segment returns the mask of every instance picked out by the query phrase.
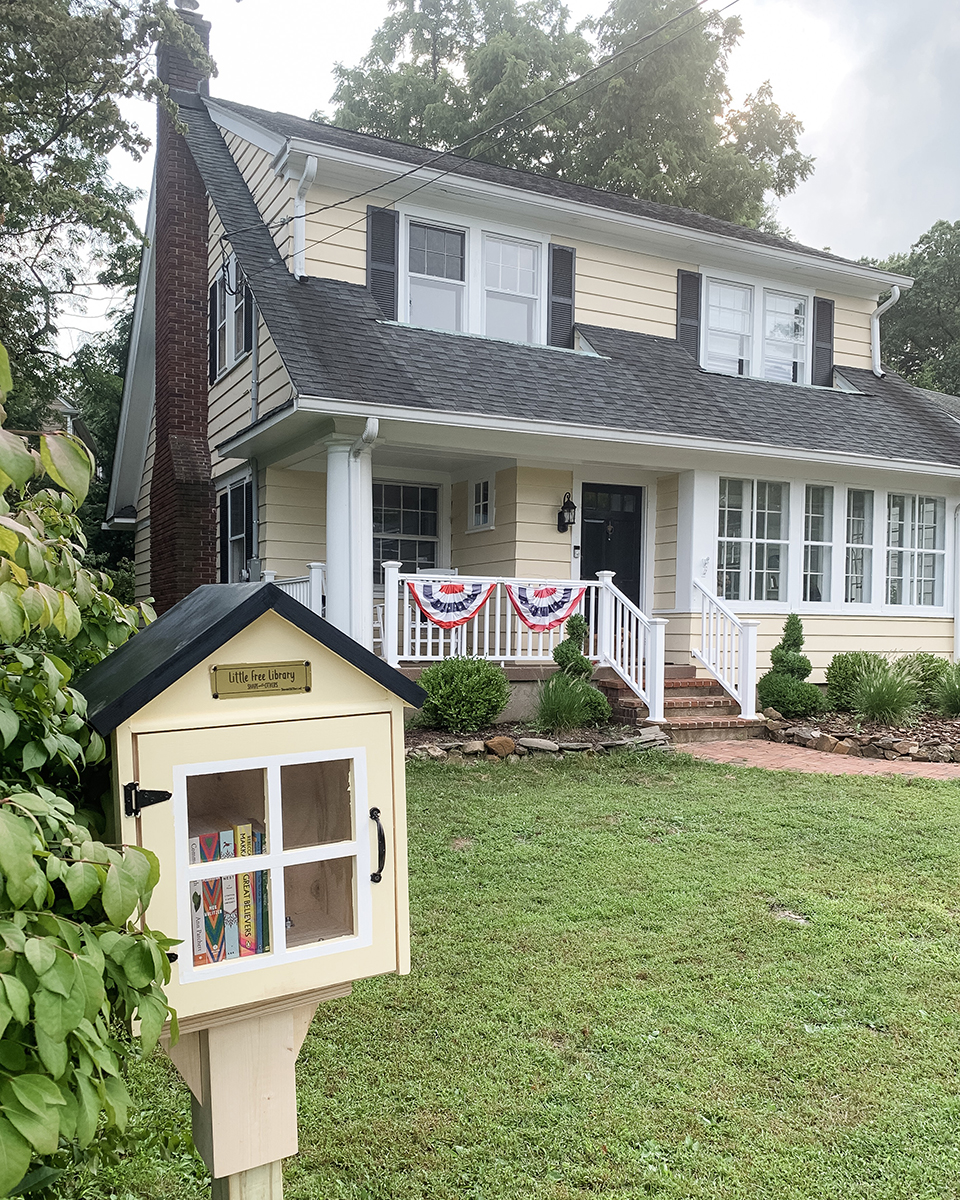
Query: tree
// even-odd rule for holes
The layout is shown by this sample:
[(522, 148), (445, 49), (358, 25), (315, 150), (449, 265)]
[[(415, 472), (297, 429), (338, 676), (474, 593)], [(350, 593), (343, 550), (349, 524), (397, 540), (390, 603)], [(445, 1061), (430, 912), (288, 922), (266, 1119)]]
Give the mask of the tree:
[[(746, 225), (772, 224), (768, 196), (786, 196), (813, 172), (813, 160), (797, 150), (802, 124), (777, 106), (767, 82), (738, 109), (732, 108), (725, 75), (729, 53), (743, 35), (739, 19), (695, 12), (676, 20), (691, 0), (614, 0), (600, 19), (569, 29), (567, 11), (558, 0), (463, 0), (451, 5), (438, 0), (391, 0), (391, 10), (359, 68), (338, 67), (334, 121), (341, 126), (445, 149), (457, 146), (615, 54), (613, 62), (506, 128), (472, 142), (463, 152), (478, 158), (700, 211)], [(632, 50), (625, 48), (647, 35), (654, 35)]]
[[(84, 697), (69, 685), (74, 671), (96, 661), (135, 632), (141, 612), (114, 599), (103, 575), (83, 567), (84, 541), (76, 511), (85, 496), (93, 464), (81, 442), (62, 433), (41, 436), (37, 451), (1, 426), (5, 414), (0, 403), (0, 1193), (47, 1188), (107, 1131), (124, 1128), (129, 1101), (120, 1070), (132, 1047), (123, 1027), (138, 1018), (143, 1048), (149, 1053), (170, 1013), (160, 985), (169, 979), (168, 940), (129, 921), (143, 914), (159, 875), (156, 857), (135, 847), (109, 846), (77, 809), (89, 789), (88, 768), (104, 759), (104, 742), (86, 722)], [(0, 402), (13, 386), (5, 351), (0, 344)]]
[(960, 222), (936, 222), (906, 253), (895, 255), (878, 265), (884, 269), (914, 277), (914, 287), (903, 294), (899, 302), (882, 317), (882, 340), (884, 361), (917, 386), (960, 396)]

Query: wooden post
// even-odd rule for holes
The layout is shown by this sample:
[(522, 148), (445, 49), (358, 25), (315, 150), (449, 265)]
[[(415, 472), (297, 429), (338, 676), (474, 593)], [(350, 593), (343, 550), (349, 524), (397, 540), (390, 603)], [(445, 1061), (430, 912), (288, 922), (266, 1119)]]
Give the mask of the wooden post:
[(665, 720), (664, 709), (665, 653), (665, 628), (668, 622), (662, 618), (653, 618), (650, 622), (648, 641), (647, 683), (649, 716), (650, 721), (661, 721)]
[(212, 1200), (282, 1200), (283, 1195), (282, 1172), (282, 1162), (276, 1161), (226, 1178), (213, 1180)]

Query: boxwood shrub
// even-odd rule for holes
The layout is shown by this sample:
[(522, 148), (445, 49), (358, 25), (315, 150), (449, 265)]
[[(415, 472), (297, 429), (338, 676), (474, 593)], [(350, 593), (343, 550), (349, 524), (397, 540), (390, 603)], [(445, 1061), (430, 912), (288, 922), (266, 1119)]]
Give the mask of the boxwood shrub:
[(506, 706), (510, 695), (508, 682), (503, 668), (488, 660), (466, 657), (452, 657), (431, 665), (422, 672), (418, 682), (428, 694), (421, 711), (421, 723), (436, 729), (467, 733), (475, 732), (491, 724)]

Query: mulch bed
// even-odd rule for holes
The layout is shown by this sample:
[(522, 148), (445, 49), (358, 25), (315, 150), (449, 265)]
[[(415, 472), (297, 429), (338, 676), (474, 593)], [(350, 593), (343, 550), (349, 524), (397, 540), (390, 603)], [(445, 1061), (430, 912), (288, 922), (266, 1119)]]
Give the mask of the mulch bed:
[(947, 718), (934, 713), (922, 713), (907, 722), (895, 725), (885, 725), (877, 722), (860, 720), (850, 713), (825, 713), (814, 719), (772, 719), (773, 710), (765, 710), (767, 736), (773, 740), (799, 745), (825, 752), (892, 760), (902, 758), (925, 762), (960, 762), (960, 718)]

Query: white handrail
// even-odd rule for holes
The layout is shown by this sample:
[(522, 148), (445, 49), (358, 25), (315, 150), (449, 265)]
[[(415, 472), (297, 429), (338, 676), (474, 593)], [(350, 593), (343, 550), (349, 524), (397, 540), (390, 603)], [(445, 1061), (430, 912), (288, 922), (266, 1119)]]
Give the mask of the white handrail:
[(721, 598), (709, 591), (695, 578), (692, 583), (700, 596), (701, 612), (700, 649), (693, 649), (692, 654), (723, 686), (738, 703), (744, 719), (754, 719), (756, 715), (756, 688), (757, 632), (760, 622), (740, 619)]

